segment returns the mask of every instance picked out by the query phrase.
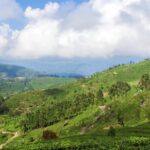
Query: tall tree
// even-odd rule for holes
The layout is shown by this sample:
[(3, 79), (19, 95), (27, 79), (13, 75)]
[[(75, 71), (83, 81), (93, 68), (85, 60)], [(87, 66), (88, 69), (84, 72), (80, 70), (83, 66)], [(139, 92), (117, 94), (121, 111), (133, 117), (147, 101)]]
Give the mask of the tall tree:
[(142, 90), (145, 89), (150, 89), (150, 75), (148, 74), (143, 74), (139, 82), (139, 86)]

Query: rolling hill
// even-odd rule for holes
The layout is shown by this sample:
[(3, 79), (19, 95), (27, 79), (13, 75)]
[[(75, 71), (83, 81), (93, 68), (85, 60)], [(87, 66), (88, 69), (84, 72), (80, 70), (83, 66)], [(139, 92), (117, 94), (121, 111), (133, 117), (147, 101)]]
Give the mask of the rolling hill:
[(5, 78), (6, 77), (10, 78), (19, 77), (29, 77), (27, 78), (33, 77), (38, 75), (38, 74), (37, 72), (30, 69), (28, 69), (24, 67), (12, 65), (2, 64), (0, 64), (0, 76)]
[(105, 149), (109, 150), (113, 149), (118, 150), (125, 149), (146, 149), (146, 150), (150, 149), (150, 88), (150, 60), (145, 60), (135, 64), (118, 65), (103, 71), (104, 72), (97, 73), (87, 78), (83, 78), (69, 84), (41, 90), (30, 91), (30, 92), (19, 93), (6, 99), (3, 103), (9, 110), (8, 112), (0, 116), (1, 117), (0, 130), (3, 131), (19, 132), (19, 136), (3, 148), (8, 150), (15, 149), (26, 149), (31, 150), (59, 149)]
[(13, 95), (19, 92), (23, 92), (28, 91), (39, 89), (39, 90), (60, 86), (64, 85), (71, 82), (75, 80), (72, 76), (72, 78), (70, 77), (51, 77), (46, 75), (32, 70), (24, 67), (9, 65), (4, 64), (0, 64), (0, 95), (6, 97), (10, 95)]

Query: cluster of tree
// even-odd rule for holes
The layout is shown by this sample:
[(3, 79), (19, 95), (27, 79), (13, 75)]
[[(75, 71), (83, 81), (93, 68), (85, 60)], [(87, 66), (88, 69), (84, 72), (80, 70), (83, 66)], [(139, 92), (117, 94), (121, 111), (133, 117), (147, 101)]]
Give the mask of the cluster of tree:
[(108, 68), (108, 70), (111, 70), (118, 67), (126, 65), (124, 64), (117, 64), (119, 65), (115, 65), (113, 66)]
[(97, 103), (97, 99), (95, 98), (94, 94), (90, 93), (86, 94), (88, 95), (84, 94), (77, 95), (73, 101), (63, 101), (54, 103), (49, 106), (43, 106), (37, 110), (33, 112), (28, 113), (25, 118), (22, 122), (22, 127), (25, 132), (31, 129), (39, 128), (48, 126), (60, 121), (60, 120), (67, 119), (71, 118), (77, 115), (82, 111), (86, 109), (89, 105)]
[(150, 90), (150, 76), (147, 72), (147, 74), (143, 74), (139, 82), (139, 85), (140, 89), (144, 90), (145, 89)]
[(131, 88), (129, 84), (125, 82), (119, 81), (118, 82), (114, 84), (110, 87), (109, 92), (110, 97), (119, 96), (121, 96), (127, 94), (130, 90)]

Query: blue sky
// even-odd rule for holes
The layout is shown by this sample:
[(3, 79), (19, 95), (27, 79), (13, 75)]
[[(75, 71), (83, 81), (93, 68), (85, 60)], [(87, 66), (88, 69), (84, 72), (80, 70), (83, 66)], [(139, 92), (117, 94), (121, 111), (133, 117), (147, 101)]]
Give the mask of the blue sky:
[(43, 8), (46, 3), (51, 2), (55, 2), (62, 3), (68, 1), (66, 2), (71, 1), (72, 1), (79, 4), (80, 3), (88, 0), (17, 0), (17, 1), (21, 6), (24, 10), (27, 6), (32, 6), (34, 8), (38, 8), (36, 7), (41, 8)]
[[(44, 8), (45, 5), (50, 2), (56, 2), (60, 4), (68, 2), (72, 2), (78, 5), (79, 4), (87, 1), (89, 0), (16, 0), (16, 1), (20, 6), (22, 10), (23, 8), (23, 12), (27, 7), (31, 6), (33, 8), (42, 8), (40, 9)], [(21, 19), (17, 20), (19, 19), (11, 19), (4, 21), (9, 24), (13, 29), (19, 29), (23, 28), (23, 27), (25, 24), (25, 20)]]

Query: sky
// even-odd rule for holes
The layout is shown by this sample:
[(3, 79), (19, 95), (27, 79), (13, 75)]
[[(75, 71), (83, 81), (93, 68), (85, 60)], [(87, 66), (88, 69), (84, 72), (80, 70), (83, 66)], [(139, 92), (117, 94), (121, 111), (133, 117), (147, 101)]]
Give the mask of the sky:
[(29, 60), (38, 59), (47, 57), (64, 58), (68, 59), (79, 58), (111, 58), (120, 56), (121, 57), (134, 57), (149, 58), (150, 56), (150, 0), (84, 0), (13, 0), (0, 0), (0, 11), (1, 9), (0, 18), (0, 58), (24, 60), (28, 59)]
[(16, 0), (16, 2), (23, 8), (21, 9), (25, 9), (29, 6), (32, 6), (34, 8), (42, 8), (46, 5), (45, 4), (51, 1), (52, 2), (64, 3), (68, 1), (73, 2), (77, 4), (79, 4), (88, 0), (73, 0), (75, 1), (71, 0)]

